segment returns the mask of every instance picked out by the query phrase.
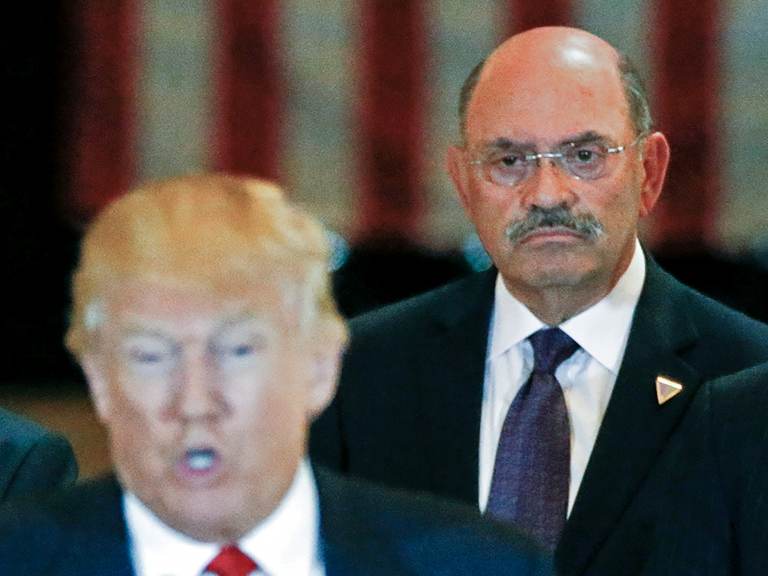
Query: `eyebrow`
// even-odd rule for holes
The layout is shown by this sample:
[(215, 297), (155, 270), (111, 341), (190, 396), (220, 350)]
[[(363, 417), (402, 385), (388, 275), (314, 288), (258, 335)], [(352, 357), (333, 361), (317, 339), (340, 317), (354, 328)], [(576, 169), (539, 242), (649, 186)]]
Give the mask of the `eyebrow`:
[[(519, 150), (537, 150), (537, 144), (530, 140), (524, 141), (515, 140), (505, 137), (500, 137), (490, 141), (485, 142), (481, 145), (480, 150), (485, 153), (496, 151)], [(556, 143), (554, 148), (559, 148), (566, 145), (581, 144), (596, 142), (606, 142), (610, 140), (604, 135), (592, 130), (588, 130), (565, 138)]]
[(219, 337), (229, 330), (237, 328), (243, 325), (250, 326), (250, 322), (255, 322), (256, 328), (261, 329), (270, 321), (264, 319), (264, 315), (259, 315), (252, 311), (248, 310), (245, 310), (225, 320), (213, 331), (212, 335), (213, 339)]
[(121, 329), (119, 333), (124, 336), (131, 337), (148, 337), (166, 340), (170, 340), (169, 336), (157, 329), (133, 324), (129, 324)]

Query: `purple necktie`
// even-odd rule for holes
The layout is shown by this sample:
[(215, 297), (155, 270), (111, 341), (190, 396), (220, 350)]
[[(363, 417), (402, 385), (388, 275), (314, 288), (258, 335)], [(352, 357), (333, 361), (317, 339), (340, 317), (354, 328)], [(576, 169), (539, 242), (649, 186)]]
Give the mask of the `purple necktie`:
[(529, 378), (517, 394), (508, 411), (504, 421), (497, 450), (486, 513), (497, 519), (514, 525), (550, 550), (554, 549), (566, 520), (570, 477), (570, 440), (568, 415), (562, 390), (555, 376), (556, 368), (580, 347), (569, 336), (556, 327), (538, 331), (529, 337), (534, 353), (534, 368)]

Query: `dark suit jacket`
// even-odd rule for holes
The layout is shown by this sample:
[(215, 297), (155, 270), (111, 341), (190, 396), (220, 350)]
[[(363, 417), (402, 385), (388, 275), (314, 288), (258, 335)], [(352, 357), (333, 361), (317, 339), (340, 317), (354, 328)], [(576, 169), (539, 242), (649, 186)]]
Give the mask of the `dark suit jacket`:
[[(316, 423), (311, 439), (311, 452), (316, 461), (341, 471), (402, 488), (427, 491), (473, 504), (478, 500), (478, 446), (485, 359), (492, 306), (495, 271), (478, 274), (426, 294), (353, 319), (351, 343), (344, 361), (339, 392), (334, 402)], [(623, 516), (665, 447), (701, 382), (768, 360), (768, 328), (697, 293), (673, 279), (649, 258), (645, 283), (635, 313), (622, 366), (575, 503), (556, 552), (556, 564), (560, 574), (626, 574), (627, 561), (638, 563), (647, 548), (622, 537)], [(685, 384), (682, 393), (661, 407), (657, 404), (654, 380), (661, 374)], [(603, 558), (601, 553), (607, 548), (613, 552)]]
[(72, 483), (77, 475), (77, 465), (70, 445), (62, 436), (49, 432), (40, 426), (4, 410), (0, 409), (0, 503), (10, 499), (41, 493)]
[[(545, 555), (505, 527), (488, 522), (470, 508), (437, 501), (431, 497), (406, 495), (382, 490), (319, 471), (316, 475), (319, 496), (321, 524), (320, 535), (327, 576), (507, 575), (546, 576), (551, 574), (551, 563)], [(28, 505), (8, 507), (0, 516), (0, 574), (22, 574), (26, 576), (127, 576), (133, 575), (121, 502), (121, 491), (113, 476), (77, 486), (33, 507)]]
[(665, 519), (656, 526), (656, 541), (646, 572), (650, 576), (763, 576), (768, 574), (768, 363), (707, 384), (698, 393), (667, 457), (668, 465), (662, 490), (657, 491), (658, 516)]

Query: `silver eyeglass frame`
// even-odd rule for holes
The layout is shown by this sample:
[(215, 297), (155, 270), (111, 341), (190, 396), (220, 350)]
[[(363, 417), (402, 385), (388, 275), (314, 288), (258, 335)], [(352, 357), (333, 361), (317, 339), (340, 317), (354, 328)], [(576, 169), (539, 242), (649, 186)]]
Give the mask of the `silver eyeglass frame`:
[[(546, 151), (522, 155), (521, 159), (525, 162), (529, 162), (536, 161), (536, 167), (540, 167), (540, 160), (545, 159), (554, 160), (557, 165), (569, 176), (578, 180), (598, 180), (607, 174), (602, 174), (594, 178), (585, 178), (571, 172), (563, 163), (566, 153), (562, 151)], [(642, 140), (648, 136), (651, 132), (641, 132), (633, 141), (628, 144), (611, 147), (606, 147), (604, 153), (607, 155), (619, 154), (635, 146)], [(475, 159), (468, 162), (469, 165), (483, 166), (487, 163), (487, 159)], [(513, 184), (503, 184), (490, 180), (491, 184), (508, 187), (515, 186), (527, 180), (527, 177)], [(581, 143), (576, 142), (564, 143), (561, 147), (570, 146), (577, 146)], [(489, 181), (487, 177), (483, 177), (484, 180)]]

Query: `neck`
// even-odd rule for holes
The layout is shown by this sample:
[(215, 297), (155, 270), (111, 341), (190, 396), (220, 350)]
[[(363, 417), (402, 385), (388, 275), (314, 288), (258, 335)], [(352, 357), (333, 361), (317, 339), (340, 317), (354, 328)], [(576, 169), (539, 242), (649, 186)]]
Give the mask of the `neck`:
[(608, 276), (599, 274), (583, 276), (577, 282), (555, 281), (534, 285), (511, 281), (502, 277), (507, 290), (530, 310), (536, 317), (549, 326), (557, 326), (592, 306), (601, 300), (612, 290), (628, 267), (629, 262), (624, 266), (620, 267)]
[(605, 296), (609, 292), (610, 288), (597, 292), (570, 287), (550, 287), (533, 291), (521, 291), (512, 289), (508, 284), (506, 288), (540, 320), (550, 326), (555, 326), (560, 324), (592, 306)]

